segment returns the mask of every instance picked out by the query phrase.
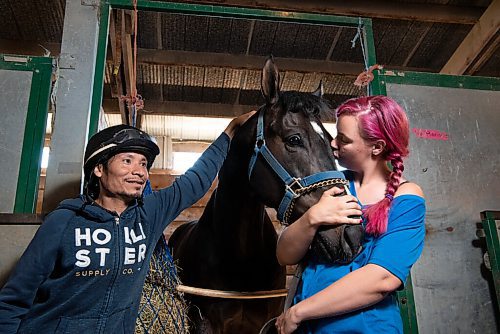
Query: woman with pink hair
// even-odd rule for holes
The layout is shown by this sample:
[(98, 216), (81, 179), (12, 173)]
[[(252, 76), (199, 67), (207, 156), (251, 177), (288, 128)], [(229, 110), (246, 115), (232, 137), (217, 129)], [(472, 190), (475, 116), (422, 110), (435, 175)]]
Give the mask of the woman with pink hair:
[[(372, 96), (349, 99), (337, 109), (337, 136), (332, 142), (334, 153), (340, 164), (348, 169), (345, 174), (350, 183), (351, 195), (333, 197), (341, 192), (336, 187), (326, 191), (318, 203), (310, 208), (303, 216), (284, 230), (278, 239), (277, 256), (281, 264), (295, 264), (302, 261), (304, 268), (301, 280), (294, 298), (294, 304), (279, 317), (276, 323), (279, 333), (400, 333), (404, 332), (394, 291), (403, 288), (411, 268), (422, 252), (425, 233), (425, 202), (423, 193), (419, 186), (404, 179), (402, 175), (404, 169), (403, 160), (409, 153), (409, 124), (405, 112), (393, 99), (383, 96)], [(345, 264), (322, 263), (308, 255), (308, 249), (318, 228), (323, 225), (345, 224), (364, 223), (366, 233), (362, 251), (351, 263)], [(351, 218), (362, 213), (362, 220)]]

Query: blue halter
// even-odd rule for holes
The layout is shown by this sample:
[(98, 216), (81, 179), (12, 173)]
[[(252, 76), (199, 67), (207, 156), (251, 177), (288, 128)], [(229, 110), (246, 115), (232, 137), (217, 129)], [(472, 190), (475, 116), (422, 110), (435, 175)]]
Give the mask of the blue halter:
[(292, 177), (276, 159), (266, 145), (264, 135), (264, 113), (259, 111), (257, 126), (257, 131), (254, 151), (250, 160), (249, 165), (248, 174), (250, 179), (254, 169), (257, 158), (261, 154), (268, 164), (285, 184), (285, 192), (277, 211), (277, 217), (283, 224), (287, 225), (295, 200), (302, 195), (314, 189), (330, 185), (341, 184), (347, 187), (347, 182), (343, 173), (338, 171), (326, 171), (313, 174), (304, 178), (300, 178)]

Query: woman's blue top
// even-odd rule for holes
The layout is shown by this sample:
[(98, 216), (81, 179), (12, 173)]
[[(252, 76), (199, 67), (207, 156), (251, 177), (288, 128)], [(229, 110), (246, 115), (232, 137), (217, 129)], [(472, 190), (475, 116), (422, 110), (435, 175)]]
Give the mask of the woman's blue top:
[[(295, 304), (319, 292), (349, 273), (370, 263), (378, 265), (386, 269), (399, 278), (404, 285), (412, 266), (420, 256), (424, 246), (425, 228), (424, 224), (426, 207), (424, 199), (419, 196), (406, 194), (395, 197), (392, 202), (389, 210), (387, 231), (379, 237), (365, 235), (363, 250), (351, 263), (342, 265), (332, 264), (322, 264), (309, 260), (305, 267), (294, 301)], [(344, 315), (306, 321), (301, 324), (298, 331), (300, 333), (395, 333), (403, 333), (403, 327), (395, 292), (388, 295), (382, 300), (376, 304)], [(356, 193), (351, 173), (346, 173), (352, 194), (356, 197)]]

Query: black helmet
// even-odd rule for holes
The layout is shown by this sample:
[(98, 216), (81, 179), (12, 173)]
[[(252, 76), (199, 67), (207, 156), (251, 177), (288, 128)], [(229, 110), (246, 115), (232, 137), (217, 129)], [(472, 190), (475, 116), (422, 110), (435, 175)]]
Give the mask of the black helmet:
[(84, 185), (86, 193), (94, 193), (93, 199), (98, 193), (98, 182), (89, 182), (93, 174), (93, 170), (96, 165), (107, 162), (113, 156), (122, 152), (134, 152), (143, 154), (147, 160), (147, 168), (150, 169), (156, 157), (159, 153), (159, 149), (154, 139), (146, 133), (134, 127), (127, 125), (116, 125), (105, 129), (97, 133), (90, 138), (86, 147), (84, 159)]

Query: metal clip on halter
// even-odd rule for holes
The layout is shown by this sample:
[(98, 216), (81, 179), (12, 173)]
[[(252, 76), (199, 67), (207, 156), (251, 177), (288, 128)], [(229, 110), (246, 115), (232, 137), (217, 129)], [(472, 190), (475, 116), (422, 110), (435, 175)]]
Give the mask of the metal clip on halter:
[[(303, 189), (300, 178), (293, 178), (293, 181), (289, 184), (286, 185), (286, 191), (288, 191), (292, 193), (293, 195), (293, 199), (295, 199), (301, 196), (301, 190)], [(293, 188), (296, 187), (295, 189)]]

